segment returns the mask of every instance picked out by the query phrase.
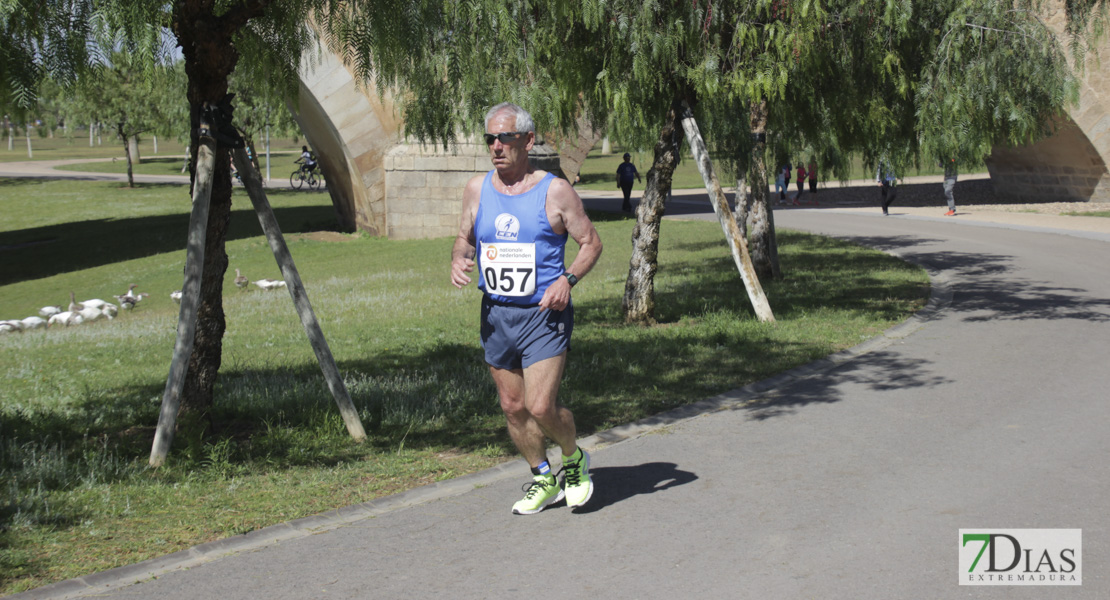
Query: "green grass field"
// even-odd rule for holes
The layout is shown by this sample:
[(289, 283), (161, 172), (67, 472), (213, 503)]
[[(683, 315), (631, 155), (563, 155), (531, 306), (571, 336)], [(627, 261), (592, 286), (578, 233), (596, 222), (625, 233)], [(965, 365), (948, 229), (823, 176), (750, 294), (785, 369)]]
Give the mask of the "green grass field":
[[(181, 287), (190, 200), (184, 186), (0, 179), (0, 319), (24, 318), (45, 305), (65, 305), (72, 290), (80, 300), (122, 294), (132, 282), (151, 297), (110, 321), (0, 335), (0, 595), (171, 553), (184, 548), (468, 473), (515, 458), (476, 336), (480, 295), (475, 289), (457, 290), (447, 280), (451, 239), (397, 241), (336, 233), (329, 195), (271, 191), (269, 196), (339, 367), (370, 437), (363, 445), (350, 442), (286, 291), (237, 290), (231, 281), (237, 267), (251, 279), (281, 277), (244, 193), (235, 189), (224, 302), (227, 325), (214, 411), (215, 428), (206, 438), (177, 437), (167, 465), (155, 471), (145, 467), (171, 355), (178, 309), (168, 294)], [(628, 268), (632, 222), (621, 215), (593, 214), (606, 249), (600, 262), (575, 290), (576, 332), (561, 396), (573, 411), (582, 436), (735, 388), (859, 343), (901, 321), (922, 305), (929, 286), (923, 271), (881, 253), (798, 232), (778, 232), (784, 280), (763, 283), (778, 323), (762, 325), (754, 318), (717, 223), (668, 221), (663, 228), (656, 281), (657, 328), (624, 326), (619, 304)]]

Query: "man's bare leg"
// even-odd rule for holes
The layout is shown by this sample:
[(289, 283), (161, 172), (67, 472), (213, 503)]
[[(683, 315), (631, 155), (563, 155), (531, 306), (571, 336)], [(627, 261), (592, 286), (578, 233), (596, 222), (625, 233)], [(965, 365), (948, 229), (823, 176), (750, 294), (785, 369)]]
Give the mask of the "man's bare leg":
[(571, 456), (577, 448), (575, 423), (571, 411), (556, 401), (566, 360), (566, 352), (558, 356), (538, 362), (522, 370), (507, 370), (489, 367), (498, 390), (502, 409), (506, 417), (510, 435), (518, 449), (531, 466), (535, 467), (546, 460), (546, 446), (544, 438), (550, 438), (561, 447), (564, 456)]

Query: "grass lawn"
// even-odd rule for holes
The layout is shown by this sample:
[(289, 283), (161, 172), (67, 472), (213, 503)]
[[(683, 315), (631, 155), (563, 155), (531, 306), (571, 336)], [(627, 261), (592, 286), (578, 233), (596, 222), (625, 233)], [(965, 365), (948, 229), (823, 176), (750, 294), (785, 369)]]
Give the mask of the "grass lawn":
[[(121, 142), (107, 130), (101, 137), (101, 143), (90, 146), (87, 130), (81, 130), (71, 137), (60, 133), (54, 137), (39, 137), (33, 133), (31, 138), (32, 156), (28, 157), (26, 137), (17, 136), (11, 140), (11, 150), (8, 149), (7, 131), (0, 142), (0, 162), (44, 161), (48, 160), (113, 158), (126, 163), (126, 156)], [(178, 160), (177, 167), (179, 174), (185, 150), (185, 145), (172, 138), (159, 138), (157, 152), (155, 152), (153, 137), (145, 136), (139, 143), (140, 156), (149, 157), (158, 156)], [(285, 152), (298, 151), (305, 141), (299, 139), (271, 138), (271, 152)]]
[[(330, 232), (335, 217), (327, 194), (272, 193), (270, 197), (312, 302), (370, 438), (363, 445), (350, 442), (286, 292), (240, 291), (231, 283), (236, 267), (251, 279), (281, 277), (242, 189), (235, 190), (224, 301), (227, 323), (211, 433), (205, 437), (178, 435), (166, 466), (154, 471), (146, 466), (174, 339), (178, 308), (168, 295), (181, 286), (189, 202), (184, 186), (141, 186), (131, 191), (117, 183), (0, 179), (0, 320), (31, 316), (43, 305), (67, 304), (70, 290), (81, 300), (122, 294), (132, 282), (152, 296), (114, 320), (0, 336), (0, 595), (167, 554), (190, 546), (458, 476), (515, 458), (477, 342), (479, 292), (451, 287), (447, 274), (452, 239), (396, 241)], [(663, 228), (656, 281), (657, 328), (624, 326), (619, 305), (628, 268), (633, 221), (618, 215), (593, 215), (607, 249), (598, 265), (575, 290), (576, 332), (561, 397), (573, 411), (582, 436), (725, 391), (860, 343), (904, 319), (923, 304), (929, 285), (923, 271), (883, 254), (824, 238), (787, 231), (778, 232), (784, 280), (763, 283), (778, 322), (770, 326), (755, 320), (717, 223), (668, 221)]]

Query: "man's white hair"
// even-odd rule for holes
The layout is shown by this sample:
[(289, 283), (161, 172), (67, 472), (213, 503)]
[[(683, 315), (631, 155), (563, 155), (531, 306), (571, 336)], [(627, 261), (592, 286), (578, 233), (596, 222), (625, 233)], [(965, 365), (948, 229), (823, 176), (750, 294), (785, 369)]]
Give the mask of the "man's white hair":
[(504, 113), (508, 113), (512, 115), (515, 121), (514, 128), (516, 132), (534, 132), (535, 128), (533, 120), (530, 114), (524, 109), (517, 105), (508, 102), (504, 102), (493, 107), (486, 113), (485, 120), (485, 130), (489, 131), (489, 124), (492, 119)]

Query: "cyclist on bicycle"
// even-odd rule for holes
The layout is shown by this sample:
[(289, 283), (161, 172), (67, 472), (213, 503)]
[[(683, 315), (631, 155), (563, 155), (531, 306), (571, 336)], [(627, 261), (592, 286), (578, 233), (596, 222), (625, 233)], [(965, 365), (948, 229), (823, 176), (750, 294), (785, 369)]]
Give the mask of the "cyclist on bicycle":
[(307, 146), (302, 146), (302, 153), (300, 158), (294, 162), (302, 165), (301, 168), (306, 174), (312, 172), (316, 169), (317, 162), (312, 152), (308, 150)]

